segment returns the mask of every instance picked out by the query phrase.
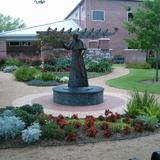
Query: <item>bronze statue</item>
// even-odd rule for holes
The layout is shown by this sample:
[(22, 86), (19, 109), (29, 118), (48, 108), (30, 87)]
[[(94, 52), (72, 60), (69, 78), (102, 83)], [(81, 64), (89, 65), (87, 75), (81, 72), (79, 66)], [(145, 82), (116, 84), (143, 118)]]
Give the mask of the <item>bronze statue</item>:
[(68, 50), (72, 50), (72, 55), (71, 68), (69, 78), (68, 87), (73, 87), (71, 88), (80, 87), (88, 87), (88, 83), (87, 74), (85, 67), (85, 65), (83, 57), (84, 52), (86, 49), (85, 45), (82, 40), (79, 39), (78, 34), (73, 34), (73, 40), (67, 45), (62, 42), (64, 48)]

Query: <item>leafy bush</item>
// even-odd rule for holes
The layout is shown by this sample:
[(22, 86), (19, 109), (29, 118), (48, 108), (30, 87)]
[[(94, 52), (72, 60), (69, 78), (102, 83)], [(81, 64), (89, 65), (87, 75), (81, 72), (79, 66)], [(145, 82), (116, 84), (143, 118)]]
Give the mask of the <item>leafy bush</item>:
[(109, 126), (111, 126), (113, 132), (118, 132), (118, 133), (123, 131), (124, 125), (124, 123), (120, 123), (116, 122), (117, 123), (113, 123)]
[(4, 66), (15, 66), (19, 67), (23, 65), (23, 61), (22, 63), (19, 59), (13, 58), (9, 57), (11, 58), (7, 58), (5, 61)]
[(66, 136), (72, 133), (76, 133), (77, 130), (76, 130), (74, 126), (69, 124), (68, 126), (67, 124), (64, 128), (65, 134)]
[(87, 71), (92, 72), (103, 72), (103, 73), (107, 72), (111, 72), (112, 70), (112, 64), (107, 60), (103, 60), (103, 59), (99, 61), (95, 61), (91, 60), (86, 61), (86, 67)]
[(1, 115), (1, 116), (5, 116), (9, 117), (14, 116), (14, 114), (12, 110), (7, 109), (5, 110), (4, 110), (2, 114)]
[(9, 117), (5, 116), (4, 117), (0, 117), (0, 138), (6, 138), (4, 139), (14, 138), (19, 134), (20, 134), (23, 129), (24, 129), (25, 125), (25, 123), (17, 117), (13, 116)]
[(145, 107), (144, 110), (141, 110), (139, 111), (141, 115), (152, 117), (155, 117), (159, 119), (160, 121), (160, 106), (158, 105), (150, 105), (152, 106)]
[(144, 109), (150, 106), (154, 106), (157, 105), (157, 100), (154, 94), (151, 94), (146, 91), (143, 93), (142, 94), (137, 91), (134, 92), (130, 95), (132, 95), (132, 99), (129, 101), (127, 105), (127, 110), (126, 108), (125, 112), (128, 116), (135, 117), (138, 115), (140, 115), (140, 112), (146, 110)]
[[(156, 68), (156, 58), (152, 57), (150, 58), (146, 61), (150, 64), (152, 68)], [(158, 67), (160, 70), (160, 59), (159, 57), (158, 63)]]
[(17, 68), (17, 66), (6, 66), (8, 67), (4, 67), (3, 70), (4, 73), (10, 73), (16, 70)]
[(44, 64), (43, 67), (44, 70), (47, 71), (56, 71), (56, 69), (55, 65), (49, 64)]
[(18, 81), (27, 81), (32, 80), (36, 77), (34, 76), (40, 72), (35, 68), (34, 67), (22, 66), (23, 67), (19, 67), (14, 73), (15, 76)]
[(58, 59), (55, 65), (56, 72), (57, 71), (63, 71), (67, 69), (65, 68), (70, 68), (71, 62), (71, 58), (67, 57), (63, 58)]
[(140, 115), (138, 116), (133, 120), (132, 124), (133, 126), (138, 123), (141, 124), (142, 128), (146, 130), (154, 131), (155, 130), (157, 125), (158, 125), (158, 119), (156, 117), (152, 117), (144, 115)]
[(15, 116), (20, 118), (21, 120), (25, 122), (26, 126), (29, 126), (33, 123), (38, 119), (38, 116), (32, 114), (26, 113), (28, 112), (20, 108), (18, 108), (14, 110), (14, 112)]
[(65, 138), (65, 134), (64, 130), (59, 127), (55, 122), (50, 121), (48, 122), (42, 126), (42, 134), (44, 138), (50, 138), (59, 139), (60, 140)]
[(21, 109), (27, 112), (27, 113), (37, 115), (35, 114), (40, 115), (38, 114), (43, 113), (43, 106), (39, 104), (36, 104), (36, 103), (31, 106), (32, 105), (24, 105), (19, 108)]
[(142, 69), (151, 69), (152, 68), (150, 64), (148, 63), (142, 63), (138, 62), (140, 63), (136, 62), (138, 63), (128, 63), (127, 66), (129, 68)]
[(40, 125), (37, 123), (35, 123), (31, 126), (30, 126), (26, 129), (22, 131), (22, 138), (23, 142), (28, 143), (29, 144), (39, 140), (41, 135)]

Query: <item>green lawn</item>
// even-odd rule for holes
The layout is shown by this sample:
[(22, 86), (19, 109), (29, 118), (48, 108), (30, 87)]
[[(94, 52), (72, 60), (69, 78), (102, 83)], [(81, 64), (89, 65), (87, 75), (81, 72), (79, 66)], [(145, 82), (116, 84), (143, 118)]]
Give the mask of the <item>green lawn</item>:
[[(153, 69), (130, 69), (130, 73), (128, 75), (118, 78), (110, 80), (106, 82), (109, 86), (113, 87), (118, 88), (129, 90), (132, 90), (137, 89), (135, 90), (140, 91), (145, 92), (143, 91), (147, 90), (152, 93), (156, 93), (160, 94), (160, 83), (155, 84), (151, 83), (152, 84), (146, 84), (141, 81), (147, 80), (151, 80), (155, 79), (155, 70)], [(159, 74), (159, 80), (160, 78), (160, 72)]]

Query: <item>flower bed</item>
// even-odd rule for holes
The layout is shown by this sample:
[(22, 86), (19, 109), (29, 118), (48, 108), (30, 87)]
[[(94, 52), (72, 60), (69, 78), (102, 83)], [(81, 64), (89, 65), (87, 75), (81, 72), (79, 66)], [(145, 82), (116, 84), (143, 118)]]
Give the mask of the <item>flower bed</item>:
[(78, 144), (93, 143), (101, 141), (110, 140), (119, 140), (144, 136), (159, 132), (159, 122), (157, 118), (149, 117), (140, 115), (135, 117), (128, 116), (127, 114), (123, 115), (106, 110), (104, 115), (102, 115), (96, 118), (91, 115), (85, 116), (87, 118), (81, 119), (75, 114), (70, 117), (64, 117), (62, 114), (57, 117), (50, 115), (45, 114), (41, 105), (37, 104), (33, 104), (32, 106), (28, 105), (23, 106), (18, 108), (10, 106), (5, 108), (0, 109), (0, 148), (20, 147), (24, 147), (30, 145), (48, 146), (53, 145), (59, 145)]

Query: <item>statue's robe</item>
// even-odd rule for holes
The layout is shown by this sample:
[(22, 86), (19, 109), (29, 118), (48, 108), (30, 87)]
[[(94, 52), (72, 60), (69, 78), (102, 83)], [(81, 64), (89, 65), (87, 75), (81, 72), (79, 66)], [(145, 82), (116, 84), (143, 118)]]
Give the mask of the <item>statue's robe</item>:
[(79, 40), (74, 40), (69, 43), (68, 45), (64, 45), (64, 48), (68, 50), (72, 50), (72, 55), (71, 68), (69, 78), (68, 87), (73, 87), (71, 88), (78, 87), (88, 87), (88, 82), (87, 73), (85, 67), (85, 65), (83, 57), (83, 51), (87, 49), (86, 48), (82, 40), (78, 39)]

